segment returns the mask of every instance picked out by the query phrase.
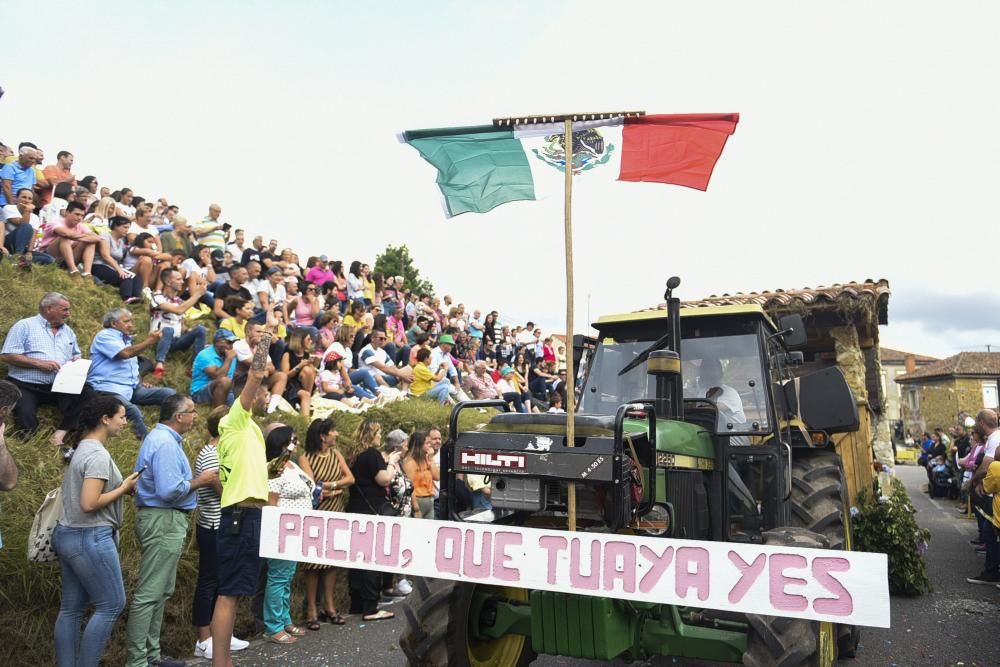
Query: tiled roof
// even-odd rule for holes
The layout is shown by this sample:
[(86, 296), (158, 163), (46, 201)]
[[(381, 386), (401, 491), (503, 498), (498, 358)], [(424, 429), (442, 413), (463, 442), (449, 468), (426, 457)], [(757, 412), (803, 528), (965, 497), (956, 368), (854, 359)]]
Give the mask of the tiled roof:
[(896, 377), (896, 382), (904, 383), (921, 379), (960, 376), (1000, 376), (1000, 352), (961, 352), (955, 355), (928, 365), (921, 367), (910, 373)]
[(927, 364), (939, 361), (938, 358), (929, 356), (916, 354), (900, 351), (885, 347), (880, 347), (880, 358), (883, 363), (905, 363), (907, 355), (913, 354), (914, 359), (917, 364)]
[(682, 302), (682, 307), (691, 308), (714, 306), (758, 304), (766, 310), (788, 310), (797, 305), (807, 306), (826, 303), (833, 305), (842, 300), (868, 300), (875, 309), (879, 324), (887, 324), (887, 306), (890, 293), (889, 282), (884, 279), (875, 280), (867, 279), (865, 281), (831, 285), (759, 292), (713, 295), (701, 300), (687, 301)]

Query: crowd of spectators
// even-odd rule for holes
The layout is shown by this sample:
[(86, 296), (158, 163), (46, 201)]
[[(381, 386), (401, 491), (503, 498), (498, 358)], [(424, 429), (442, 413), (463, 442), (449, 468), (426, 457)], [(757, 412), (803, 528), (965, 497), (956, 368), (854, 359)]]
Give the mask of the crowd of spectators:
[[(383, 434), (376, 420), (363, 419), (346, 452), (336, 449), (336, 421), (329, 408), (359, 412), (392, 400), (428, 400), (445, 404), (472, 398), (502, 400), (507, 411), (560, 411), (566, 388), (554, 338), (533, 326), (502, 323), (497, 312), (467, 311), (463, 304), (411, 290), (402, 276), (382, 276), (357, 259), (349, 264), (319, 254), (301, 262), (295, 251), (228, 225), (216, 203), (191, 223), (167, 199), (149, 200), (124, 187), (112, 191), (92, 176), (76, 179), (72, 153), (60, 151), (55, 164), (43, 167), (43, 152), (27, 141), (14, 150), (0, 144), (0, 256), (28, 271), (35, 264), (58, 265), (80, 284), (93, 283), (117, 290), (121, 305), (108, 311), (92, 341), (79, 341), (70, 323), (71, 298), (53, 291), (43, 296), (36, 313), (16, 322), (6, 334), (0, 359), (8, 366), (7, 380), (0, 380), (0, 417), (11, 415), (21, 437), (30, 437), (39, 429), (38, 407), (53, 404), (60, 417), (50, 443), (62, 447), (67, 463), (62, 486), (64, 514), (53, 534), (53, 549), (60, 558), (64, 594), (54, 633), (58, 665), (97, 665), (126, 601), (116, 536), (122, 528), (124, 495), (132, 495), (142, 558), (125, 630), (129, 666), (182, 664), (161, 654), (159, 638), (165, 602), (170, 599), (192, 509), (198, 508), (199, 577), (190, 620), (199, 634), (194, 653), (231, 666), (231, 652), (248, 644), (232, 635), (238, 599), (257, 596), (259, 624), (270, 641), (287, 644), (325, 622), (340, 626), (348, 621), (334, 606), (335, 569), (275, 560), (262, 562), (256, 553), (263, 505), (432, 518), (438, 515), (440, 431)], [(370, 622), (394, 617), (384, 606), (413, 590), (405, 579), (352, 568), (349, 574), (350, 613)], [(130, 425), (142, 444), (129, 474), (122, 474), (105, 445)], [(282, 409), (296, 411), (311, 421), (301, 455), (294, 429), (276, 421), (261, 429), (259, 418)], [(180, 442), (200, 418), (198, 405), (206, 405), (209, 440), (190, 463)], [(460, 506), (488, 511), (490, 488), (485, 477), (468, 476)], [(79, 393), (55, 391), (59, 372), (82, 358), (90, 361)], [(291, 586), (298, 570), (307, 584), (303, 627), (292, 623)], [(3, 445), (4, 426), (0, 426), (0, 491), (16, 485), (16, 465)], [(173, 364), (184, 364), (189, 386), (164, 386)], [(150, 332), (137, 341), (134, 316), (147, 308)], [(141, 407), (159, 407), (159, 422), (149, 427)], [(314, 414), (317, 402), (326, 405), (325, 415)], [(191, 363), (178, 356), (190, 349)]]

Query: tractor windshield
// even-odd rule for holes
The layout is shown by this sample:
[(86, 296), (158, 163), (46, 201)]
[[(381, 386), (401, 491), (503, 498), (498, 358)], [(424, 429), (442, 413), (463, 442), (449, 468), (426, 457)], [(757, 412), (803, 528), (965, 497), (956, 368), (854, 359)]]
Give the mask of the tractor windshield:
[[(759, 434), (768, 430), (769, 416), (768, 396), (762, 377), (762, 364), (756, 334), (747, 334), (685, 338), (682, 342), (682, 367), (685, 398), (708, 398), (715, 402), (719, 410), (719, 422), (717, 430), (720, 434), (741, 435)], [(633, 400), (651, 398), (655, 395), (655, 380), (647, 374), (645, 361), (619, 377), (618, 372), (649, 347), (651, 340), (633, 341), (616, 341), (606, 337), (598, 346), (591, 361), (581, 401), (581, 411), (592, 414), (613, 415), (620, 404)]]

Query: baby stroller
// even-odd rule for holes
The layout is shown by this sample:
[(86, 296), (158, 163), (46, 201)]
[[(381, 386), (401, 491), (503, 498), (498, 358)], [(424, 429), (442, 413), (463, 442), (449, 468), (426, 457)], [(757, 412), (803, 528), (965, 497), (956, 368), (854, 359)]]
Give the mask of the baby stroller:
[(943, 497), (956, 497), (954, 480), (952, 476), (951, 470), (946, 463), (942, 462), (934, 464), (931, 472), (930, 495), (932, 498)]

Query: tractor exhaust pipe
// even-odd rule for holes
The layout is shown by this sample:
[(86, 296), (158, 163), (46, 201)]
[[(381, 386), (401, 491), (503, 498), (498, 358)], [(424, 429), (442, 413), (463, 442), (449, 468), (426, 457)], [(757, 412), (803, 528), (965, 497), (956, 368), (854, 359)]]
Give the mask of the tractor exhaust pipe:
[(673, 290), (680, 285), (680, 279), (676, 276), (668, 279), (664, 296), (666, 301), (668, 317), (669, 347), (665, 349), (652, 352), (649, 356), (647, 364), (647, 373), (656, 377), (654, 406), (657, 417), (669, 419), (683, 419), (683, 383), (681, 371), (681, 341), (680, 300), (673, 296)]

